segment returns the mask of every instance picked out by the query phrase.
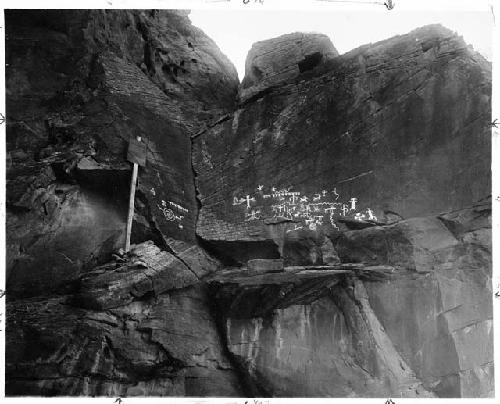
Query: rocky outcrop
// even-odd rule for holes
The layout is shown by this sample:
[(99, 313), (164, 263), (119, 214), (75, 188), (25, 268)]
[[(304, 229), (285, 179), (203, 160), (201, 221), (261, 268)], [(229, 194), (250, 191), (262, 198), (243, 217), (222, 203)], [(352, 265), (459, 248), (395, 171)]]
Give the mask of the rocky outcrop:
[(235, 371), (225, 356), (216, 327), (209, 310), (210, 302), (202, 288), (192, 288), (140, 299), (106, 310), (88, 310), (68, 305), (65, 297), (42, 299), (32, 298), (8, 303), (7, 364), (6, 395), (80, 395), (137, 396), (236, 396), (245, 395)]
[(7, 147), (7, 186), (8, 288), (14, 294), (66, 293), (68, 281), (76, 279), (81, 272), (107, 261), (111, 253), (123, 245), (131, 164), (126, 161), (126, 149), (130, 139), (140, 135), (147, 146), (147, 165), (140, 168), (135, 221), (132, 243), (152, 239), (159, 245), (165, 245), (165, 237), (195, 243), (194, 229), (198, 209), (190, 160), (191, 148), (190, 137), (234, 107), (238, 82), (234, 67), (210, 39), (190, 23), (186, 11), (60, 10), (8, 10), (6, 14), (6, 37)]
[(302, 73), (316, 68), (339, 54), (328, 37), (323, 34), (315, 34), (293, 33), (255, 43), (248, 53), (245, 66), (245, 76), (240, 88), (240, 101), (245, 102), (275, 87), (292, 81)]
[(211, 268), (204, 264), (210, 264), (210, 258), (205, 254), (206, 259), (199, 265), (188, 265), (180, 258), (170, 253), (161, 250), (151, 242), (146, 242), (131, 249), (128, 260), (123, 263), (117, 262), (98, 267), (85, 273), (80, 280), (79, 289), (75, 292), (73, 301), (78, 305), (87, 308), (101, 310), (122, 306), (135, 300), (154, 295), (158, 295), (174, 289), (182, 289), (198, 283), (201, 274), (207, 274), (211, 270), (217, 269), (217, 265)]

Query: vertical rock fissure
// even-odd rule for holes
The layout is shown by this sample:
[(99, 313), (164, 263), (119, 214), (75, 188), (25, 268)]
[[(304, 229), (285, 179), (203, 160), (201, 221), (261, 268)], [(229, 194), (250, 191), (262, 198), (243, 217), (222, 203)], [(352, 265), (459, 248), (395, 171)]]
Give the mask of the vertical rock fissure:
[(216, 325), (217, 332), (222, 350), (223, 355), (227, 358), (229, 362), (234, 369), (243, 390), (242, 392), (245, 397), (271, 397), (270, 393), (255, 381), (248, 371), (238, 358), (230, 351), (229, 347), (228, 338), (225, 325), (227, 320), (223, 314), (224, 310), (218, 306), (215, 299), (210, 299), (210, 305), (209, 309)]

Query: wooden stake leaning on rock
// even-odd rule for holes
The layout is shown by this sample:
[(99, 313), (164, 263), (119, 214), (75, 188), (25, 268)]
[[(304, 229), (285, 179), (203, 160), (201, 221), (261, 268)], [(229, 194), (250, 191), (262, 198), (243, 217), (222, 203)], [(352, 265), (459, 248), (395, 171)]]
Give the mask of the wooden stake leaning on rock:
[(145, 166), (146, 162), (146, 144), (141, 141), (141, 137), (137, 135), (137, 139), (130, 139), (127, 156), (127, 160), (133, 163), (133, 167), (130, 190), (129, 203), (126, 232), (125, 249), (125, 253), (128, 253), (130, 249), (130, 241), (132, 225), (134, 214), (134, 209), (135, 195), (138, 172), (138, 166)]

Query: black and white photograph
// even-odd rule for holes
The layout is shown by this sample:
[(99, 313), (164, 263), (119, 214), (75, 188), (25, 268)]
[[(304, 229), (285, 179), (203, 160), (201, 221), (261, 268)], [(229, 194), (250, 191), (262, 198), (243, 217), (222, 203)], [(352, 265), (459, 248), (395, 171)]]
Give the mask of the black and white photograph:
[(494, 364), (494, 310), (500, 300), (499, 280), (493, 272), (495, 220), (500, 194), (495, 190), (495, 140), (499, 146), (500, 115), (495, 116), (494, 65), (496, 22), (500, 9), (485, 0), (454, 7), (449, 2), (405, 1), (304, 1), (273, 8), (273, 0), (144, 1), (109, 1), (24, 7), (22, 1), (5, 4), (0, 28), (4, 82), (1, 86), (2, 173), (2, 251), (0, 328), (2, 335), (2, 398), (103, 397), (121, 404), (130, 398), (223, 398), (228, 403), (272, 403), (273, 398), (379, 398), (381, 403), (394, 404), (412, 398), (495, 398)]

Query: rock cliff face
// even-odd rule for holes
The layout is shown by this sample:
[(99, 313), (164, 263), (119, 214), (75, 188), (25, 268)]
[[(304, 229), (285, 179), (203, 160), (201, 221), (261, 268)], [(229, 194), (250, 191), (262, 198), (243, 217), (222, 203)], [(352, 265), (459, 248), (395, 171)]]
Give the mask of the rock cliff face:
[[(245, 240), (261, 244), (268, 241), (276, 245), (276, 233), (296, 228), (296, 218), (313, 220), (327, 231), (336, 230), (331, 226), (324, 226), (333, 212), (337, 218), (343, 208), (341, 201), (351, 208), (350, 198), (357, 198), (356, 210), (365, 214), (368, 207), (380, 221), (391, 215), (405, 218), (437, 213), (467, 206), (490, 194), (490, 114), (491, 72), (489, 63), (467, 46), (462, 39), (443, 27), (429, 26), (398, 37), (356, 49), (301, 73), (291, 81), (270, 89), (251, 102), (243, 98), (240, 107), (224, 121), (195, 139), (194, 160), (202, 208), (197, 225), (197, 235), (212, 243)], [(290, 220), (284, 226), (266, 221), (277, 214)], [(319, 212), (308, 212), (303, 196), (316, 202)], [(258, 46), (262, 53), (274, 48), (274, 41)], [(301, 192), (292, 202), (293, 195), (284, 191)], [(311, 218), (311, 213), (324, 218)], [(337, 202), (336, 206), (323, 204)]]
[(491, 277), (491, 213), (490, 201), (484, 201), (471, 208), (437, 217), (415, 218), (390, 225), (345, 232), (334, 241), (342, 261), (366, 263), (364, 268), (345, 265), (333, 270), (301, 271), (288, 267), (283, 274), (240, 274), (233, 271), (212, 276), (211, 284), (225, 318), (228, 345), (232, 354), (274, 396), (351, 396), (376, 397), (385, 395), (457, 397), (488, 396), (493, 391)]
[(69, 280), (76, 278), (81, 271), (109, 258), (109, 253), (123, 245), (123, 239), (131, 168), (125, 157), (129, 139), (141, 135), (147, 146), (147, 165), (140, 170), (134, 242), (154, 238), (160, 244), (165, 236), (193, 242), (197, 208), (190, 157), (190, 137), (224, 113), (233, 109), (238, 82), (235, 69), (212, 41), (190, 23), (186, 13), (181, 11), (23, 11), (7, 11), (7, 93), (8, 103), (7, 176), (8, 286), (11, 291), (31, 293), (58, 290)]
[[(8, 395), (209, 396), (418, 397), (489, 397), (493, 396), (491, 260), (490, 137), (489, 138), (491, 66), (454, 34), (441, 26), (431, 26), (339, 55), (327, 37), (317, 34), (292, 34), (255, 44), (248, 56), (245, 80), (239, 85), (234, 67), (207, 36), (191, 24), (185, 11), (7, 10), (7, 311), (6, 390)], [(123, 242), (131, 170), (125, 154), (129, 139), (140, 135), (147, 145), (147, 165), (140, 168), (131, 253), (125, 256), (114, 254)]]

